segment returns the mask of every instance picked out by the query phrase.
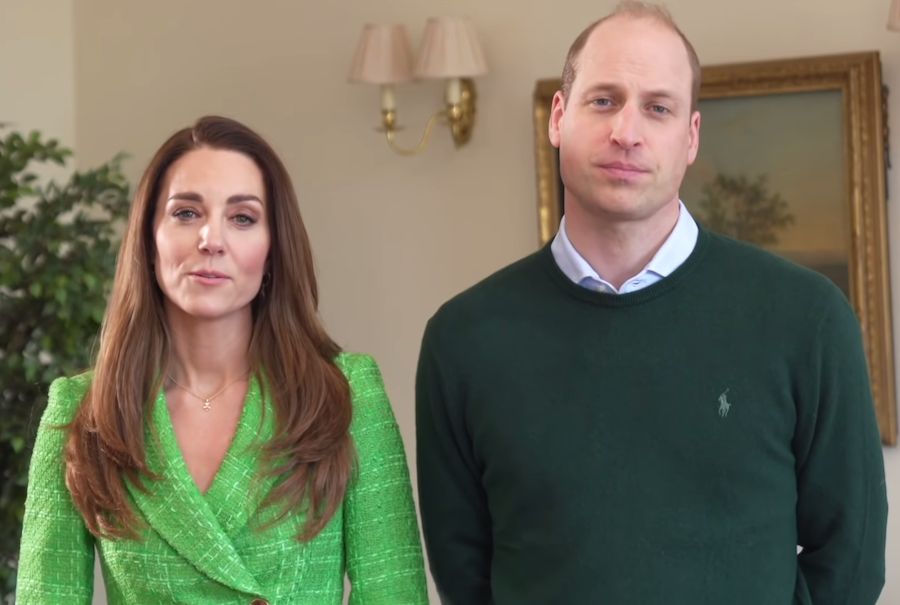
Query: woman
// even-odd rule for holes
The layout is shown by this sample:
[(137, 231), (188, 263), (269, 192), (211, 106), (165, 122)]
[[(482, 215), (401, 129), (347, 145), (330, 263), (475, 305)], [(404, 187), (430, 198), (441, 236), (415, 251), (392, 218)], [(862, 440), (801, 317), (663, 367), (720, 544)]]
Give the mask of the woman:
[(99, 552), (109, 604), (181, 603), (326, 605), (343, 603), (345, 571), (352, 585), (350, 603), (395, 605), (427, 603), (423, 557), (403, 443), (376, 364), (370, 356), (345, 353), (327, 336), (317, 316), (318, 296), (310, 247), (289, 175), (271, 147), (247, 127), (222, 117), (207, 117), (170, 137), (153, 158), (136, 191), (93, 371), (53, 382), (32, 458), (18, 576), (18, 605), (91, 603), (95, 545)]

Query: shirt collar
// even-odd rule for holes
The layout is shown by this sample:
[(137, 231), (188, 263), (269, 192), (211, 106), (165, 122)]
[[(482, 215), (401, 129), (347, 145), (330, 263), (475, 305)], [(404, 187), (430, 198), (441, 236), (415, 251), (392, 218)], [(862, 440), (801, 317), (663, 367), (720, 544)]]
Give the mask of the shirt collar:
[[(650, 272), (664, 278), (671, 274), (676, 269), (689, 257), (695, 246), (698, 234), (698, 226), (683, 203), (679, 199), (679, 215), (675, 226), (666, 240), (649, 262), (639, 274)], [(576, 250), (567, 236), (565, 225), (565, 216), (562, 217), (559, 229), (551, 245), (551, 250), (558, 265), (565, 275), (575, 283), (580, 283), (587, 278), (602, 281), (601, 277)]]

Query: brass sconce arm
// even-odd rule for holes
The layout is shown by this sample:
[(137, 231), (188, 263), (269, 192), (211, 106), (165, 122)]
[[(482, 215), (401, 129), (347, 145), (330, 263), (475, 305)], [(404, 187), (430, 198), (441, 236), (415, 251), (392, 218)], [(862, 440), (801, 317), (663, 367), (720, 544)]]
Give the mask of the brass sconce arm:
[(396, 143), (396, 132), (400, 129), (395, 125), (396, 119), (396, 110), (383, 110), (383, 125), (380, 130), (385, 131), (387, 141), (391, 149), (399, 155), (406, 156), (411, 156), (416, 155), (425, 149), (435, 124), (447, 115), (446, 110), (442, 110), (434, 114), (427, 123), (424, 134), (420, 142), (416, 147), (411, 149), (399, 147)]
[(406, 156), (417, 155), (425, 149), (436, 124), (440, 122), (450, 127), (455, 146), (459, 148), (470, 140), (475, 119), (476, 107), (475, 101), (476, 97), (474, 82), (470, 79), (464, 78), (459, 81), (459, 102), (447, 102), (446, 108), (435, 113), (428, 121), (422, 139), (416, 147), (410, 149), (401, 147), (396, 144), (396, 132), (401, 129), (397, 126), (396, 110), (392, 108), (382, 110), (382, 126), (379, 130), (385, 132), (387, 141), (391, 149), (399, 155)]

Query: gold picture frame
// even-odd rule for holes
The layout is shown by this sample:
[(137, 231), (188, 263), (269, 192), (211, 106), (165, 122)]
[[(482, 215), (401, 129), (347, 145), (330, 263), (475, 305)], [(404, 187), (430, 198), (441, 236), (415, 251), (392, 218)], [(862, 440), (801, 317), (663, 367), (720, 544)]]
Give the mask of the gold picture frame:
[[(833, 114), (840, 117), (840, 124), (834, 124), (838, 142), (837, 156), (843, 167), (842, 184), (846, 231), (846, 292), (861, 322), (881, 438), (884, 445), (897, 446), (898, 432), (886, 219), (886, 158), (888, 154), (886, 91), (882, 84), (880, 55), (876, 51), (849, 54), (708, 66), (703, 67), (700, 98), (702, 116), (704, 102), (726, 99), (777, 102), (802, 93), (832, 94)], [(538, 225), (538, 244), (543, 246), (554, 237), (563, 213), (563, 197), (556, 150), (548, 139), (548, 124), (553, 96), (560, 89), (560, 78), (538, 80), (533, 95)], [(701, 156), (704, 148), (703, 129), (701, 125)], [(815, 98), (808, 94), (803, 100)]]

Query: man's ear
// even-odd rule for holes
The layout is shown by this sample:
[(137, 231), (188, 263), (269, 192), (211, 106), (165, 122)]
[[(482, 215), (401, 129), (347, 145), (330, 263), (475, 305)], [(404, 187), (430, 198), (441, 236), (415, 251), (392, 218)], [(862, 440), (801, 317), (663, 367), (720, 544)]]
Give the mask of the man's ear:
[(688, 165), (692, 165), (698, 155), (701, 117), (699, 111), (694, 111), (691, 116), (689, 131)]
[(550, 142), (554, 147), (559, 148), (561, 136), (560, 135), (562, 121), (564, 117), (566, 101), (561, 91), (557, 91), (554, 96), (552, 102), (548, 127), (548, 131)]

